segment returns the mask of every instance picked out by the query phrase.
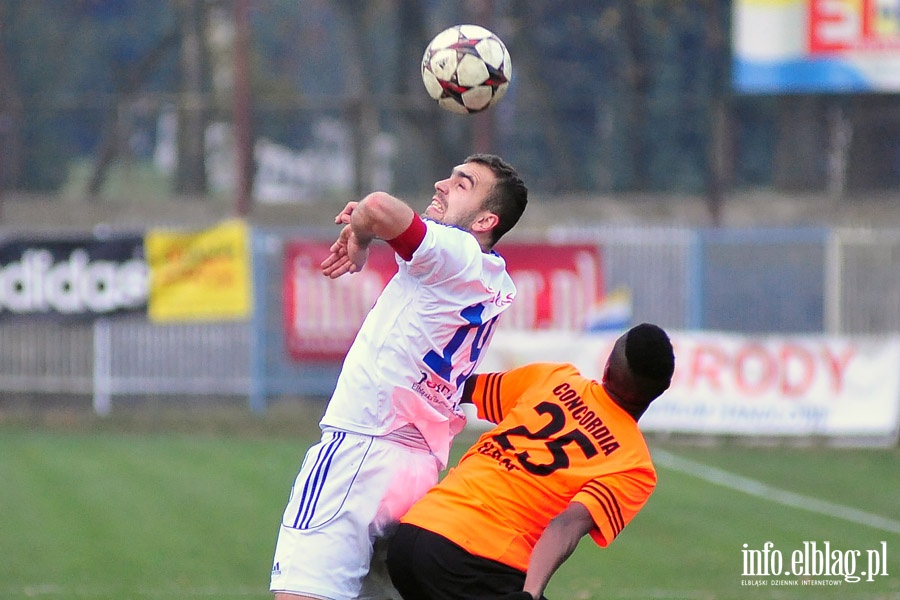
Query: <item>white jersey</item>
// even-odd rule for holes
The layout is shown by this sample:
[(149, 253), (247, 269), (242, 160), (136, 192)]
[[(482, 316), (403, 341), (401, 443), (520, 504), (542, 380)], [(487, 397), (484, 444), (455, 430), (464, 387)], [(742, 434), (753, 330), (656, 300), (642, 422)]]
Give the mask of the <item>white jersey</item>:
[(465, 426), (465, 416), (458, 406), (463, 382), (479, 365), (494, 331), (498, 316), (512, 303), (517, 291), (507, 271), (504, 259), (495, 253), (483, 253), (474, 235), (454, 227), (425, 219), (426, 234), (409, 262), (397, 257), (399, 271), (390, 281), (367, 316), (346, 356), (335, 390), (320, 425), (380, 437), (411, 423), (417, 428), (436, 457), (446, 466), (452, 438)]

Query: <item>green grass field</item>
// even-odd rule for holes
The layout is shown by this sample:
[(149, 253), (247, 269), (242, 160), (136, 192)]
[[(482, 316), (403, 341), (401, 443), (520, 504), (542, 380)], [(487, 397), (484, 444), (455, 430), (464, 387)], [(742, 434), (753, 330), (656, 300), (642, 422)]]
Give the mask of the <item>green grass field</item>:
[[(245, 415), (218, 421), (193, 413), (189, 418), (171, 417), (147, 424), (139, 419), (62, 419), (49, 425), (21, 422), (0, 424), (0, 598), (181, 599), (267, 599), (268, 574), (278, 521), (293, 477), (307, 445), (316, 439), (315, 415), (293, 421), (273, 415), (263, 420)], [(546, 594), (552, 600), (603, 599), (690, 599), (823, 598), (900, 599), (900, 450), (857, 450), (814, 448), (752, 448), (735, 445), (699, 446), (652, 443), (659, 456), (660, 485), (646, 508), (607, 550), (585, 541), (557, 574)], [(799, 581), (802, 577), (743, 577), (743, 544), (756, 551), (771, 541), (789, 569), (792, 552), (813, 541), (821, 549), (826, 540), (847, 568), (852, 551), (861, 551), (855, 572), (866, 570), (867, 550), (886, 550), (887, 563), (873, 581), (843, 582), (843, 578), (810, 577), (816, 580), (841, 580), (840, 587), (780, 586), (775, 581)], [(455, 458), (474, 437), (464, 432), (455, 445)], [(747, 581), (765, 581), (767, 586), (747, 587)]]

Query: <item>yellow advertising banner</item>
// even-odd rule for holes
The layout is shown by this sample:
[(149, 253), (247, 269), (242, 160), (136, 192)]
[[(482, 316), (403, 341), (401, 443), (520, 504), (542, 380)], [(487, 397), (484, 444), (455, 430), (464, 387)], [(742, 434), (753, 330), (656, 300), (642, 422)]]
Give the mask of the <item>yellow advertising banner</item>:
[(250, 266), (249, 233), (247, 225), (241, 220), (230, 220), (204, 231), (184, 232), (165, 230), (149, 230), (145, 238), (145, 256), (149, 269), (149, 288), (148, 313), (151, 321), (158, 322), (209, 320), (239, 320), (249, 317), (252, 300)]

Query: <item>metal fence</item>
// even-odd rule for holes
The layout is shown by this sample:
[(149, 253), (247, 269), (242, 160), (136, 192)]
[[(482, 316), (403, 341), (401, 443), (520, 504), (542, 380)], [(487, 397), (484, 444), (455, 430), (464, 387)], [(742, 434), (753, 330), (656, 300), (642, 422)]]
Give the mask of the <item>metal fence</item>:
[(829, 239), (826, 266), (827, 291), (826, 298), (827, 315), (825, 328), (827, 332), (856, 334), (871, 333), (900, 333), (900, 230), (841, 230), (832, 231)]
[(752, 333), (822, 333), (854, 335), (900, 333), (900, 230), (799, 228), (759, 229), (630, 228), (587, 226), (551, 229), (550, 238), (557, 242), (591, 242), (601, 246), (608, 290), (622, 285), (632, 291), (634, 320), (654, 322), (671, 329), (700, 329)]
[[(624, 286), (632, 292), (634, 321), (652, 321), (670, 329), (722, 330), (749, 333), (826, 333), (840, 335), (900, 333), (900, 230), (777, 229), (707, 230), (680, 228), (585, 227), (555, 229), (549, 233), (549, 242), (597, 243), (601, 251), (607, 291)], [(336, 363), (296, 363), (285, 353), (282, 276), (284, 243), (319, 236), (314, 232), (288, 228), (253, 231), (254, 312), (249, 321), (159, 325), (139, 316), (68, 322), (33, 318), (0, 321), (0, 394), (23, 393), (92, 395), (98, 412), (107, 412), (115, 395), (246, 396), (253, 410), (263, 410), (269, 398), (287, 395), (328, 395), (340, 366)]]
[(95, 409), (102, 414), (108, 412), (114, 395), (172, 394), (181, 395), (246, 395), (250, 389), (250, 348), (251, 328), (248, 323), (184, 324), (152, 324), (143, 319), (127, 317), (112, 319), (99, 319), (93, 323), (93, 391)]
[(13, 320), (0, 322), (0, 395), (11, 392), (26, 393), (76, 393), (87, 394), (92, 392), (94, 355), (93, 348), (93, 325), (89, 322), (66, 323), (40, 319), (32, 320)]

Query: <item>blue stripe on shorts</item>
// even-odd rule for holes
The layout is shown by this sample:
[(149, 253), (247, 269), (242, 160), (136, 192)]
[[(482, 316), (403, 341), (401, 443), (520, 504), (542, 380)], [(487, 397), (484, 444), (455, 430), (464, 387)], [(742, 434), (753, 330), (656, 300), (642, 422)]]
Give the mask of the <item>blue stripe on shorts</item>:
[(293, 523), (294, 528), (306, 529), (315, 515), (316, 506), (320, 497), (333, 459), (346, 436), (345, 432), (335, 431), (331, 440), (323, 444), (319, 451), (304, 485), (297, 515)]

